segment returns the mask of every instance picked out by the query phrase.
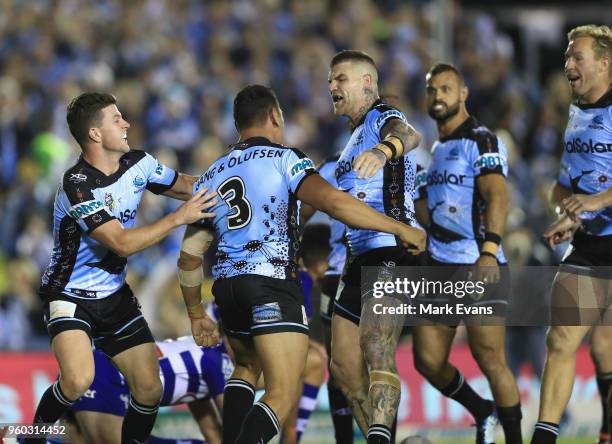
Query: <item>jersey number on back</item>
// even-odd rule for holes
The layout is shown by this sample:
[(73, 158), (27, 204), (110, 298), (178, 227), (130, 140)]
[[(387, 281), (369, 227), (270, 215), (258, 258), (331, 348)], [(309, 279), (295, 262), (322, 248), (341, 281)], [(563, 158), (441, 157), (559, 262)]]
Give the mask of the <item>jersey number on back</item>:
[(250, 222), (252, 214), (251, 206), (249, 202), (245, 197), (245, 188), (244, 183), (241, 178), (237, 176), (233, 176), (225, 181), (218, 187), (217, 191), (219, 195), (234, 213), (228, 216), (228, 229), (232, 230), (241, 228), (245, 226)]

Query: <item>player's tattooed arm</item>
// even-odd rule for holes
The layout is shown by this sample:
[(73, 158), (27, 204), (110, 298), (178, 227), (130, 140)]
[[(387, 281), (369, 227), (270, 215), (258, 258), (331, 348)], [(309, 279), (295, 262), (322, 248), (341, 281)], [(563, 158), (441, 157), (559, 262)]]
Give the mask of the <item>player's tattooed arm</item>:
[(421, 135), (414, 127), (400, 119), (395, 118), (388, 121), (384, 124), (380, 131), (380, 137), (383, 142), (388, 142), (394, 145), (397, 153), (392, 153), (390, 147), (381, 144), (388, 158), (396, 158), (401, 156), (416, 148), (420, 143), (422, 139)]

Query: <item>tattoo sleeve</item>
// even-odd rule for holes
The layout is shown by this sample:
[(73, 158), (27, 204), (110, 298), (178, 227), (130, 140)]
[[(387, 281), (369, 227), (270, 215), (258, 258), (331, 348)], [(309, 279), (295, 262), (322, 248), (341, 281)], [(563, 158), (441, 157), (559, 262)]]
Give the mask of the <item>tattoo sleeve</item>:
[(394, 137), (401, 141), (403, 148), (403, 152), (398, 152), (398, 157), (407, 153), (417, 147), (421, 140), (421, 134), (417, 131), (409, 124), (397, 118), (395, 118), (386, 122), (380, 130), (380, 136), (382, 141), (390, 137)]

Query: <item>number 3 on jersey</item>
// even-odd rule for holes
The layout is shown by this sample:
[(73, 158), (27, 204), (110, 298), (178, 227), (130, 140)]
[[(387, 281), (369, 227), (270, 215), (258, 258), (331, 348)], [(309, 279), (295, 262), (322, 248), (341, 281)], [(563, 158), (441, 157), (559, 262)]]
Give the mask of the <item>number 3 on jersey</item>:
[(244, 183), (241, 178), (237, 176), (232, 177), (227, 179), (218, 187), (217, 192), (221, 198), (230, 208), (230, 210), (234, 210), (234, 214), (228, 215), (228, 229), (233, 230), (241, 228), (245, 226), (250, 222), (252, 214), (251, 206), (249, 202), (245, 197), (245, 188)]

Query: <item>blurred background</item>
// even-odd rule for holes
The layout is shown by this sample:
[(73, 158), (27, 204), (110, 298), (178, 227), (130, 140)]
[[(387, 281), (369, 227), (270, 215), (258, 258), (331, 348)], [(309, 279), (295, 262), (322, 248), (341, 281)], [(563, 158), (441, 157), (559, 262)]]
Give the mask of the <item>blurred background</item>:
[[(0, 0), (0, 352), (0, 396), (0, 421), (29, 421), (40, 386), (44, 389), (55, 374), (36, 290), (52, 249), (52, 202), (63, 171), (76, 162), (80, 150), (68, 132), (65, 117), (67, 102), (85, 90), (112, 91), (131, 126), (128, 135), (131, 147), (148, 151), (169, 166), (198, 176), (237, 138), (232, 119), (232, 98), (247, 83), (263, 83), (275, 88), (286, 115), (286, 144), (298, 147), (319, 161), (341, 149), (348, 138), (347, 123), (333, 116), (327, 84), (328, 62), (336, 51), (349, 48), (367, 51), (379, 64), (382, 96), (405, 112), (410, 121), (424, 136), (418, 159), (426, 165), (430, 144), (437, 137), (435, 123), (426, 114), (424, 74), (435, 61), (452, 61), (464, 72), (470, 91), (468, 110), (502, 137), (509, 152), (511, 197), (512, 201), (504, 247), (513, 264), (554, 265), (563, 251), (551, 252), (540, 241), (541, 232), (552, 219), (545, 196), (557, 173), (570, 94), (562, 69), (567, 31), (578, 24), (612, 24), (612, 9), (603, 2), (402, 0), (124, 0)], [(174, 274), (180, 231), (160, 244), (130, 259), (129, 280), (158, 339), (188, 334), (188, 326)], [(462, 426), (470, 422), (462, 410), (432, 392), (408, 367), (400, 421), (406, 427)], [(595, 407), (587, 415), (580, 406), (599, 402), (588, 351), (582, 350), (578, 379), (567, 424), (569, 433), (595, 435), (599, 413)], [(522, 367), (522, 348), (512, 351), (530, 423), (535, 420), (537, 380), (544, 351), (543, 331), (509, 330), (509, 340), (521, 343), (528, 333), (536, 336), (532, 364)], [(175, 202), (146, 193), (138, 213), (142, 225), (173, 209)], [(488, 391), (482, 378), (462, 346), (459, 334), (456, 363), (476, 386)], [(329, 416), (322, 415), (307, 434), (329, 435)], [(399, 358), (411, 366), (408, 344)], [(8, 368), (19, 369), (17, 381), (8, 376)], [(326, 409), (326, 395), (320, 395), (320, 409)]]

